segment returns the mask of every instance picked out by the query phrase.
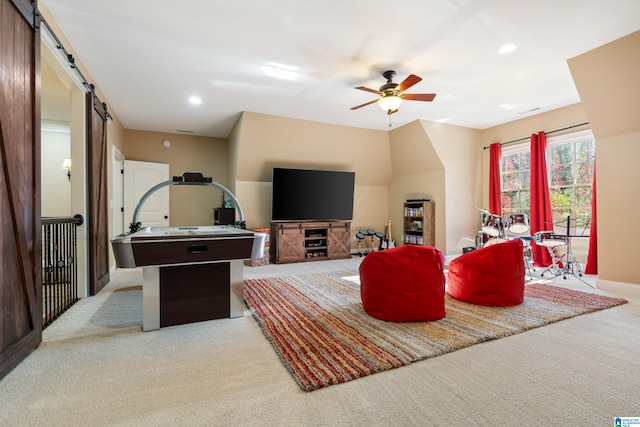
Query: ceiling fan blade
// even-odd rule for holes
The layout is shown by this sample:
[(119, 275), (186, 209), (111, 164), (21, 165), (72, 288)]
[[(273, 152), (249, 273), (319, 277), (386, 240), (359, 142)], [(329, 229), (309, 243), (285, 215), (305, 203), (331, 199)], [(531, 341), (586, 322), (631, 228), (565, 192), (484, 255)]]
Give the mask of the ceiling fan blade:
[(416, 84), (422, 80), (422, 78), (413, 74), (411, 74), (403, 81), (398, 85), (396, 89), (401, 93)]
[(359, 86), (360, 87), (355, 87), (355, 89), (361, 90), (377, 94), (379, 95), (381, 93), (377, 90), (368, 88), (367, 87)]
[(433, 100), (435, 98), (436, 94), (401, 94), (400, 97), (401, 98), (405, 100), (428, 101), (429, 102)]
[(378, 101), (379, 100), (375, 99), (373, 100), (368, 102), (354, 107), (350, 108), (351, 110), (355, 110), (369, 105), (374, 103)]

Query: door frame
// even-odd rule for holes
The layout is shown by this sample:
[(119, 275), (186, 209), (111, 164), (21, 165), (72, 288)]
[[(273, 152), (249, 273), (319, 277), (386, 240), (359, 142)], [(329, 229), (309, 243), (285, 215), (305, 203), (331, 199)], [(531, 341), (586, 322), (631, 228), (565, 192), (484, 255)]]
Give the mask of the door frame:
[(124, 166), (125, 156), (116, 146), (112, 146), (112, 191), (111, 210), (112, 214), (111, 229), (110, 235), (115, 236), (123, 233), (127, 231), (124, 215)]

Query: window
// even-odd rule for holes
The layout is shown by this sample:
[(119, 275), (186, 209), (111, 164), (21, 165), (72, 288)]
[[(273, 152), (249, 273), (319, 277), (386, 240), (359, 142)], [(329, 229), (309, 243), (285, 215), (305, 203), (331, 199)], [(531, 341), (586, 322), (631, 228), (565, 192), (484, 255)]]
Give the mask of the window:
[[(588, 235), (590, 226), (595, 150), (595, 139), (589, 130), (547, 139), (547, 166), (550, 197), (555, 227), (549, 227), (562, 235), (567, 231), (567, 216), (571, 219), (571, 235)], [(502, 185), (502, 214), (505, 218), (517, 213), (530, 214), (530, 147), (528, 143), (507, 148), (503, 148), (501, 165)]]
[(530, 205), (530, 154), (529, 147), (525, 147), (518, 149), (504, 150), (501, 159), (502, 191), (501, 195), (502, 213), (503, 217), (509, 217), (511, 214), (522, 213), (529, 215)]
[(590, 131), (547, 139), (547, 159), (550, 197), (554, 222), (566, 231), (567, 216), (571, 218), (571, 234), (588, 235), (590, 226), (595, 152), (595, 140)]

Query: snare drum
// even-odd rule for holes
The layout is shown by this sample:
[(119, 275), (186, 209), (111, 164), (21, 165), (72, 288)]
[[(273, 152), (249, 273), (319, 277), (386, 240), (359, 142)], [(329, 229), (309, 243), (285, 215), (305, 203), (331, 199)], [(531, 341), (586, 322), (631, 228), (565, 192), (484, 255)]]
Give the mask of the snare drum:
[(486, 217), (481, 230), (484, 233), (491, 236), (496, 237), (500, 235), (503, 228), (503, 221), (501, 217), (496, 215), (488, 214)]
[(552, 231), (542, 231), (535, 233), (534, 238), (537, 245), (544, 246), (550, 248), (554, 248), (560, 246), (566, 245), (566, 236), (557, 235)]
[(529, 227), (529, 222), (527, 214), (512, 214), (509, 218), (509, 231), (515, 234), (523, 234), (528, 232), (530, 228)]

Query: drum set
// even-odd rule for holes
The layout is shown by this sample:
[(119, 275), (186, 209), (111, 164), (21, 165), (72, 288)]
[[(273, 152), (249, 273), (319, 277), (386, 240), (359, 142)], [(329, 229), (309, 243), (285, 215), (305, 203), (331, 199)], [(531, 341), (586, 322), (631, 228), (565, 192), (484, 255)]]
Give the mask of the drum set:
[[(358, 240), (358, 255), (362, 257), (367, 255), (369, 253), (374, 251), (374, 237), (378, 238), (379, 242), (379, 248), (382, 248), (383, 242), (384, 242), (385, 234), (381, 232), (377, 231), (373, 229), (360, 229), (355, 235)], [(365, 245), (368, 236), (370, 240), (370, 247), (367, 251), (366, 247), (363, 253), (362, 246), (362, 242), (365, 241)]]
[[(581, 277), (582, 272), (575, 256), (571, 251), (571, 235), (558, 235), (553, 231), (539, 231), (530, 236), (529, 216), (523, 213), (512, 214), (507, 217), (500, 216), (483, 209), (477, 208), (481, 213), (481, 227), (476, 236), (476, 249), (504, 242), (517, 237), (524, 242), (523, 257), (525, 266), (531, 277), (534, 270), (533, 263), (533, 257), (531, 247), (531, 242), (547, 249), (552, 261), (548, 268), (540, 274), (542, 278), (547, 271), (556, 276), (562, 275), (565, 280), (567, 272), (575, 275), (576, 270)], [(567, 229), (569, 229), (571, 218), (567, 217)], [(563, 254), (559, 255), (563, 248), (566, 249)]]

